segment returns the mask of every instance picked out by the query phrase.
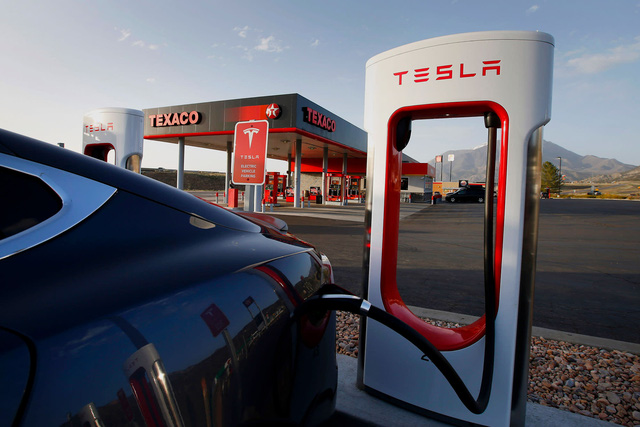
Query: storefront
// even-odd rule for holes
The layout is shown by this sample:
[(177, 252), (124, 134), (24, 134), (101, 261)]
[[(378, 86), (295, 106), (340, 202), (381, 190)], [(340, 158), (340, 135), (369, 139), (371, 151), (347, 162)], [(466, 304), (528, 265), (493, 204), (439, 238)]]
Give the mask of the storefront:
[(287, 174), (278, 185), (279, 197), (283, 197), (287, 187), (291, 187), (295, 206), (300, 206), (300, 198), (306, 191), (321, 195), (328, 195), (329, 174), (341, 173), (341, 190), (335, 201), (341, 203), (350, 198), (357, 198), (361, 191), (360, 182), (347, 181), (347, 176), (364, 176), (366, 172), (366, 156), (367, 142), (366, 133), (361, 129), (298, 94), (279, 95), (144, 109), (144, 139), (179, 144), (178, 188), (181, 188), (184, 171), (184, 146), (190, 146), (227, 151), (227, 185), (229, 189), (234, 129), (236, 122), (254, 120), (267, 120), (269, 124), (267, 158), (287, 161)]
[(402, 167), (401, 190), (401, 201), (410, 203), (417, 202), (430, 202), (434, 191), (434, 185), (433, 178), (435, 175), (435, 168), (427, 163), (403, 163)]

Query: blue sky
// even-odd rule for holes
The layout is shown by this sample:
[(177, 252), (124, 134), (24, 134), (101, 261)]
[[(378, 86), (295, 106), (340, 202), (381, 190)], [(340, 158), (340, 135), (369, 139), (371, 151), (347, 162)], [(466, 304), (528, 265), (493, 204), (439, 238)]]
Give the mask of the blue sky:
[[(53, 143), (64, 142), (69, 149), (81, 151), (83, 115), (90, 110), (106, 107), (146, 108), (284, 93), (299, 93), (362, 128), (363, 124), (365, 63), (371, 56), (404, 44), (448, 34), (493, 30), (537, 30), (550, 33), (556, 40), (552, 118), (544, 132), (544, 138), (579, 154), (615, 158), (627, 164), (640, 165), (640, 0), (530, 1), (348, 1), (193, 1), (189, 2), (147, 1), (12, 1), (2, 0), (0, 19), (0, 127)], [(432, 125), (433, 142), (418, 148), (408, 147), (406, 153), (424, 162), (449, 149), (471, 148), (484, 143), (484, 130), (466, 122), (449, 121)], [(177, 146), (146, 141), (143, 167), (177, 167)], [(187, 149), (186, 169), (224, 170), (224, 153)]]

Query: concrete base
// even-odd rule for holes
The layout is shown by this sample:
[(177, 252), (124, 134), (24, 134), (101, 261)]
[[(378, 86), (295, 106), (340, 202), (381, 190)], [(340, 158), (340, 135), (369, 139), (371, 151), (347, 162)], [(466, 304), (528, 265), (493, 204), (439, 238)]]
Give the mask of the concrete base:
[[(372, 396), (356, 387), (357, 365), (357, 359), (344, 355), (337, 355), (339, 377), (336, 410), (336, 415), (326, 424), (333, 426), (348, 425), (353, 427), (362, 426), (447, 426), (447, 424), (431, 419), (396, 406)], [(527, 402), (526, 426), (541, 427), (603, 427), (610, 424), (607, 422), (558, 409), (535, 404)]]

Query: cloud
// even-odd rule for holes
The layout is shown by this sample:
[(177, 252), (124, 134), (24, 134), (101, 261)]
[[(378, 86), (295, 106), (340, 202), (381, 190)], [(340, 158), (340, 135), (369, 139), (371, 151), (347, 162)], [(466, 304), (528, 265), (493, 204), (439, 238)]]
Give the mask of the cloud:
[(526, 14), (531, 14), (537, 12), (537, 11), (539, 8), (539, 6), (538, 5), (534, 5), (527, 9)]
[(243, 38), (247, 38), (247, 34), (250, 29), (250, 27), (246, 26), (244, 27), (236, 27), (232, 30), (238, 33), (237, 34), (237, 35)]
[(253, 54), (251, 50), (244, 46), (239, 45), (232, 48), (237, 49), (243, 52), (242, 56), (241, 57), (251, 62), (253, 59)]
[(279, 41), (276, 40), (274, 36), (270, 36), (265, 38), (260, 38), (260, 44), (254, 47), (255, 50), (267, 52), (274, 52), (278, 53), (284, 51)]
[(568, 51), (561, 56), (566, 57), (570, 57), (575, 56), (585, 51), (587, 49), (583, 48), (579, 48), (571, 51)]
[(117, 27), (114, 29), (120, 33), (120, 37), (118, 38), (118, 42), (121, 42), (125, 40), (131, 35), (131, 31), (127, 29), (118, 29)]
[(630, 44), (617, 46), (603, 53), (587, 54), (568, 60), (566, 64), (580, 74), (596, 74), (615, 67), (622, 64), (637, 62), (640, 58), (640, 36), (635, 38), (635, 42)]
[[(150, 44), (142, 40), (137, 40), (133, 42), (132, 41), (131, 46), (142, 48), (146, 48), (150, 50), (160, 50), (160, 44)], [(115, 30), (120, 33), (120, 37), (118, 38), (118, 42), (122, 42), (127, 40), (132, 36), (132, 31), (128, 29), (120, 29), (116, 27)]]

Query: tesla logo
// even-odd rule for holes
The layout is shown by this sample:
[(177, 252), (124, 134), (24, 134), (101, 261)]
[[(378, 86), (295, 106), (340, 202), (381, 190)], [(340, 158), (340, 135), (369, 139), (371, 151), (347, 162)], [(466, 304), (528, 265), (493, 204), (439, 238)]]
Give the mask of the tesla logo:
[(194, 111), (189, 112), (173, 113), (166, 114), (150, 115), (149, 114), (150, 124), (153, 127), (162, 127), (193, 124), (194, 125), (200, 123), (202, 116), (201, 112)]
[(251, 127), (252, 128), (248, 128), (243, 131), (244, 134), (248, 135), (249, 147), (251, 148), (253, 138), (254, 134), (255, 134), (259, 133), (259, 129)]
[(85, 125), (85, 133), (99, 132), (102, 131), (114, 130), (114, 126), (112, 122), (108, 123), (107, 123), (106, 127), (101, 123), (97, 123), (89, 125)]
[(410, 71), (399, 71), (392, 74), (398, 78), (398, 85), (403, 85), (405, 82), (405, 76), (409, 78), (413, 77), (413, 82), (418, 83), (426, 82), (431, 79), (438, 80), (449, 80), (455, 78), (469, 78), (476, 77), (479, 71), (483, 77), (491, 73), (497, 76), (501, 75), (501, 60), (489, 60), (487, 61), (482, 61), (482, 65), (481, 69), (469, 67), (462, 63), (454, 67), (454, 64), (442, 65), (434, 67), (419, 68), (412, 70), (412, 74), (408, 75)]
[(328, 117), (308, 107), (303, 107), (303, 113), (304, 111), (303, 120), (306, 122), (321, 128), (330, 132), (334, 132), (336, 127), (336, 122)]
[(266, 110), (266, 114), (269, 119), (277, 119), (280, 115), (281, 111), (280, 107), (277, 104), (273, 103), (269, 105), (268, 106)]
[(233, 183), (243, 185), (247, 184), (254, 185), (262, 185), (265, 180), (265, 162), (267, 155), (267, 149), (269, 130), (269, 124), (268, 120), (251, 121), (237, 122), (235, 127), (234, 136), (233, 159), (233, 168), (232, 179)]

